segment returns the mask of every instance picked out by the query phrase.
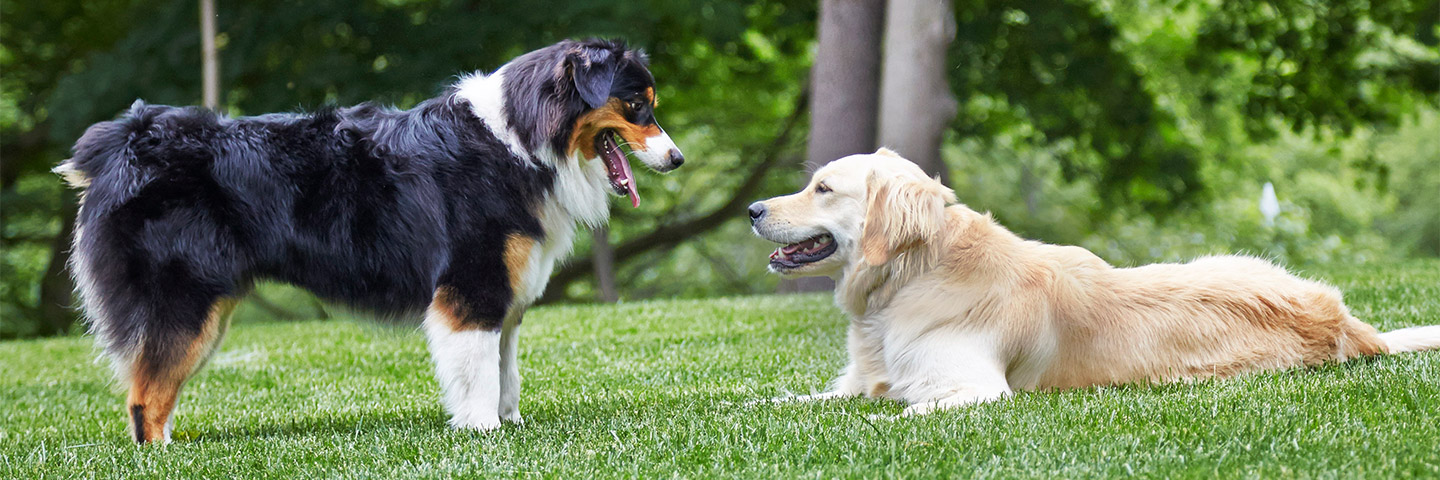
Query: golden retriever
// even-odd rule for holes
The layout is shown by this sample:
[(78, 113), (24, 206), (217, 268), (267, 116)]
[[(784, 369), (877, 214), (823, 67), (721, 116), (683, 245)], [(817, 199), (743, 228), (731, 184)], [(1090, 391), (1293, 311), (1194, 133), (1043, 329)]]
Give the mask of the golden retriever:
[(1294, 276), (1265, 260), (1239, 256), (1210, 256), (1184, 264), (1160, 264), (1118, 269), (1081, 247), (1051, 245), (1019, 238), (987, 216), (955, 202), (955, 193), (894, 152), (884, 150), (839, 159), (818, 170), (803, 191), (753, 204), (750, 210), (755, 234), (783, 245), (771, 255), (770, 270), (786, 276), (816, 275), (836, 278), (835, 302), (851, 317), (847, 339), (850, 361), (830, 392), (793, 398), (807, 400), (863, 395), (906, 401), (905, 416), (997, 399), (1014, 391), (1185, 380), (1346, 360), (1360, 356), (1440, 348), (1440, 326), (1417, 327), (1383, 333), (1351, 316), (1336, 288)]

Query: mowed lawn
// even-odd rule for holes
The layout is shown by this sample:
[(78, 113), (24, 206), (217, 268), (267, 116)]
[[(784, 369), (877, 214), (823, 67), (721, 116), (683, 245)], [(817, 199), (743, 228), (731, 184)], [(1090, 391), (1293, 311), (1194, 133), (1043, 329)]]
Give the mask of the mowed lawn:
[[(843, 364), (845, 319), (825, 296), (764, 297), (637, 302), (611, 306), (536, 307), (526, 318), (521, 346), (525, 424), (482, 434), (447, 429), (422, 336), (415, 329), (344, 320), (237, 324), (208, 368), (189, 383), (181, 398), (175, 441), (171, 445), (136, 447), (126, 438), (121, 392), (110, 383), (108, 366), (96, 362), (91, 339), (81, 337), (0, 343), (0, 478), (449, 477), (669, 478), (1000, 477), (1424, 477), (1440, 477), (1440, 352), (1412, 354), (1191, 384), (1100, 388), (1061, 392), (1022, 393), (1001, 402), (901, 420), (870, 420), (901, 412), (898, 402), (860, 399), (809, 404), (745, 405), (749, 400), (822, 390)], [(1440, 261), (1391, 265), (1341, 267), (1303, 272), (1340, 285), (1356, 315), (1384, 329), (1440, 322)]]

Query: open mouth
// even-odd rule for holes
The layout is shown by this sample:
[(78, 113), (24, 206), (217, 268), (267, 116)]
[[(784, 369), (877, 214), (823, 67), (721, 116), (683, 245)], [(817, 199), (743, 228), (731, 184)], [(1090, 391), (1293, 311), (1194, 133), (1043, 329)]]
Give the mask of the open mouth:
[(833, 254), (838, 249), (831, 235), (827, 233), (815, 236), (800, 242), (793, 243), (780, 247), (770, 255), (770, 266), (777, 268), (792, 269), (823, 260)]
[(618, 134), (612, 130), (606, 130), (595, 136), (595, 143), (596, 151), (599, 152), (606, 169), (613, 192), (619, 196), (628, 196), (632, 203), (632, 207), (639, 207), (640, 201), (634, 176), (625, 154), (621, 149)]

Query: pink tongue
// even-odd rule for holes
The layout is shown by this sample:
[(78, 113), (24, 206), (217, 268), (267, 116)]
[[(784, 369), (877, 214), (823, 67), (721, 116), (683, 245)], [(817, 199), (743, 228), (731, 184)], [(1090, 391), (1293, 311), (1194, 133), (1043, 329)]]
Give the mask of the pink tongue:
[(630, 166), (628, 160), (622, 156), (619, 163), (622, 167), (624, 178), (628, 180), (627, 188), (629, 197), (632, 203), (632, 208), (637, 208), (640, 204), (640, 200), (637, 189), (637, 184)]

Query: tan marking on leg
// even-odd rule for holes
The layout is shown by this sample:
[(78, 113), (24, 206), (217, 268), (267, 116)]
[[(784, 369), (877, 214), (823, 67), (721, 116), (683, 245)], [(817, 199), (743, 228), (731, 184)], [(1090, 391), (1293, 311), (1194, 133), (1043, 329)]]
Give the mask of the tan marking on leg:
[(524, 274), (527, 270), (531, 253), (536, 243), (532, 237), (512, 233), (506, 238), (503, 260), (506, 267), (512, 294), (517, 297), (525, 293)]
[(454, 332), (473, 330), (480, 328), (478, 324), (464, 322), (470, 313), (462, 298), (453, 288), (446, 286), (441, 286), (436, 289), (432, 298), (432, 304), (428, 307), (427, 321), (433, 321), (445, 326)]
[(169, 364), (157, 365), (147, 361), (143, 348), (135, 363), (135, 370), (130, 377), (130, 388), (127, 398), (127, 412), (133, 437), (136, 442), (143, 443), (167, 440), (166, 424), (170, 420), (181, 387), (210, 357), (228, 328), (230, 316), (239, 300), (233, 298), (224, 298), (213, 304), (199, 334), (190, 341), (182, 356)]

